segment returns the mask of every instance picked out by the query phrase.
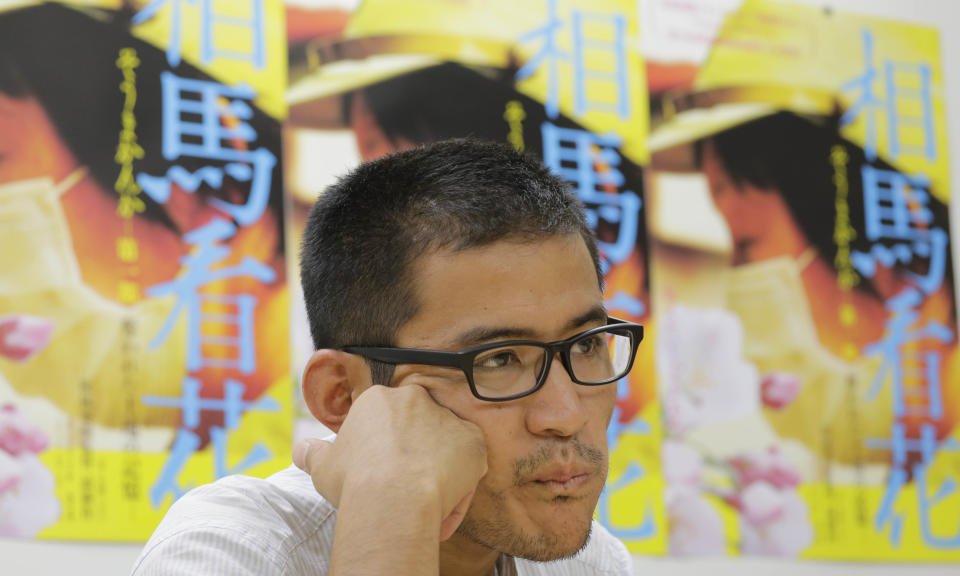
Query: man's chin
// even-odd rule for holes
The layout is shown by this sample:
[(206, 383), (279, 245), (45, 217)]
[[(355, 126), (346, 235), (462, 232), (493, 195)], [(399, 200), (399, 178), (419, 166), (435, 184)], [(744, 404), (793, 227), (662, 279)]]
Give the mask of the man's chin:
[(592, 527), (589, 523), (584, 533), (575, 538), (558, 538), (554, 536), (549, 536), (532, 546), (528, 545), (525, 549), (516, 551), (518, 553), (510, 553), (511, 556), (537, 562), (548, 562), (560, 560), (574, 556), (586, 547), (592, 531)]
[[(588, 543), (592, 528), (592, 518), (588, 518), (586, 522), (577, 526), (550, 525), (533, 534), (505, 522), (485, 523), (478, 523), (465, 520), (457, 530), (458, 534), (471, 541), (510, 556), (538, 562), (549, 562), (573, 556), (582, 550)], [(567, 528), (559, 533), (552, 531), (558, 529)]]
[(588, 524), (585, 534), (580, 538), (574, 541), (572, 545), (565, 547), (557, 546), (551, 550), (544, 548), (538, 551), (542, 553), (534, 557), (530, 555), (513, 555), (513, 556), (533, 561), (544, 562), (557, 561), (574, 556), (584, 549), (587, 545), (592, 532), (592, 524)]

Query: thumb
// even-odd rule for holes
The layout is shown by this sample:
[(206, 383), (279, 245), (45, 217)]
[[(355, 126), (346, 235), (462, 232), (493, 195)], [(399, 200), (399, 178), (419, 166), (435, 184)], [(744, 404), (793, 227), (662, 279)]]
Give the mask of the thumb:
[(440, 528), (440, 541), (443, 542), (451, 537), (462, 522), (473, 498), (476, 490), (472, 490), (463, 497), (449, 514), (442, 520)]

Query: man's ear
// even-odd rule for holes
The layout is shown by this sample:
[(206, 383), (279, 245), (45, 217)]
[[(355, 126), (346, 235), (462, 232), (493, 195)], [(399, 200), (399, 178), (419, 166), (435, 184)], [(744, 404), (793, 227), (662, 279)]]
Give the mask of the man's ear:
[(364, 389), (370, 385), (369, 374), (364, 361), (358, 356), (331, 349), (319, 349), (308, 360), (302, 376), (302, 391), (305, 402), (315, 418), (336, 433), (345, 419), (355, 397)]

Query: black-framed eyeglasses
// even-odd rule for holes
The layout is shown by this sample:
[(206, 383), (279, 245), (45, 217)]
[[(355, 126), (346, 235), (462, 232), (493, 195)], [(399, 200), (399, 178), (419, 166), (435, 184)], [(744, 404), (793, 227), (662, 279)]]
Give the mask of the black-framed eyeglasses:
[(340, 348), (344, 351), (388, 364), (415, 364), (458, 368), (464, 372), (473, 396), (486, 401), (508, 401), (529, 395), (540, 389), (546, 381), (554, 356), (559, 353), (562, 364), (572, 380), (578, 384), (589, 386), (601, 385), (614, 382), (627, 375), (631, 369), (644, 332), (644, 326), (609, 317), (606, 325), (588, 330), (565, 340), (546, 343), (529, 340), (514, 340), (489, 343), (456, 352), (398, 348), (351, 346)]

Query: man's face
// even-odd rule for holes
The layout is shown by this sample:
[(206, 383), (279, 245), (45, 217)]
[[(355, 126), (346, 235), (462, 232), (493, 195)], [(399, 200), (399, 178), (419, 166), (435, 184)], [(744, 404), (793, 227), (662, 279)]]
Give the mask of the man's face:
[[(607, 474), (606, 430), (616, 398), (616, 385), (589, 387), (573, 383), (558, 358), (554, 358), (547, 381), (538, 392), (520, 399), (498, 403), (479, 400), (471, 394), (462, 372), (446, 368), (400, 364), (395, 371), (393, 385), (422, 385), (437, 402), (482, 429), (488, 448), (488, 472), (480, 483), (466, 517), (454, 538), (520, 557), (538, 560), (556, 559), (576, 553), (587, 540), (592, 516)], [(420, 312), (398, 331), (396, 346), (453, 351), (484, 343), (507, 339), (561, 340), (605, 322), (595, 270), (584, 241), (576, 234), (529, 242), (504, 241), (458, 252), (444, 251), (423, 256), (413, 264)]]

